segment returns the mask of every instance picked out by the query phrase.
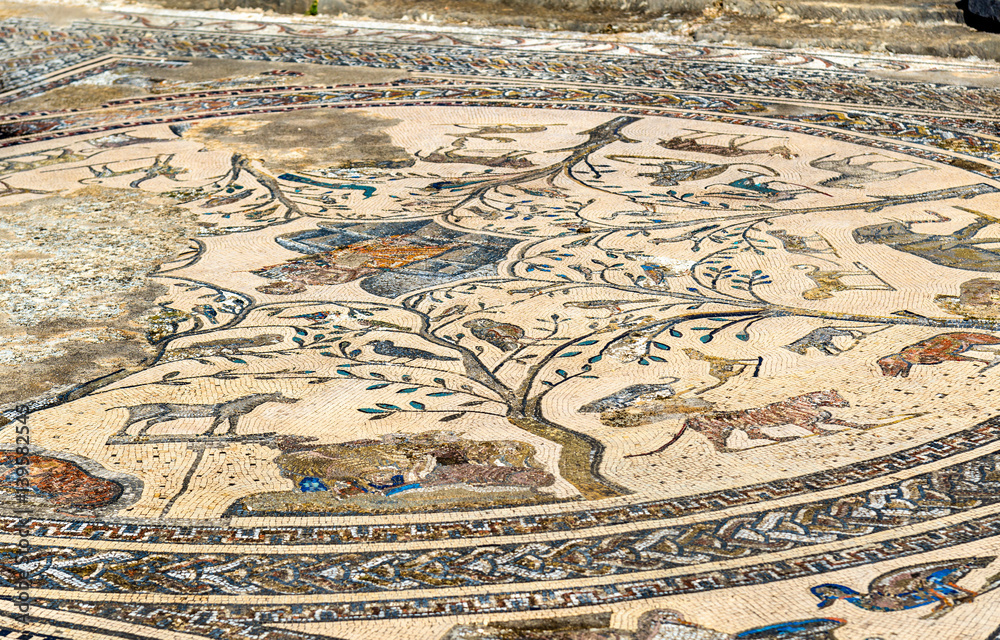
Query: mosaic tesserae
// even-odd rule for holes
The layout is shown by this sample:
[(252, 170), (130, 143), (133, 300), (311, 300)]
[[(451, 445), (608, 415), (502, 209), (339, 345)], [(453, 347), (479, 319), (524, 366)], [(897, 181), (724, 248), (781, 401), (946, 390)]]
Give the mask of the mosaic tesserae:
[(988, 640), (1000, 637), (1000, 110), (999, 66), (984, 62), (693, 45), (653, 40), (330, 22), (165, 11), (74, 9), (43, 18), (12, 6), (0, 14), (0, 466), (0, 637), (72, 640)]

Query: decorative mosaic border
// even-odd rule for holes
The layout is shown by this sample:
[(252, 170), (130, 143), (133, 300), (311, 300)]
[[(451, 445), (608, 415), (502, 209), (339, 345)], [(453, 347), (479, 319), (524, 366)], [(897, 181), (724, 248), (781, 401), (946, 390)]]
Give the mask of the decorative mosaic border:
[[(120, 108), (101, 112), (67, 113), (5, 123), (0, 121), (0, 148), (21, 144), (108, 131), (127, 127), (274, 111), (326, 107), (343, 108), (389, 106), (412, 106), (420, 104), (570, 109), (708, 119), (838, 139), (894, 151), (936, 162), (958, 166), (972, 173), (992, 178), (1000, 176), (1000, 168), (982, 163), (978, 159), (1000, 160), (1000, 143), (970, 134), (854, 112), (836, 112), (804, 116), (791, 116), (784, 119), (843, 129), (844, 134), (803, 124), (784, 123), (779, 119), (749, 121), (708, 114), (750, 114), (764, 112), (764, 106), (755, 102), (625, 90), (544, 89), (533, 87), (453, 87), (414, 81), (319, 90), (308, 88), (291, 89), (279, 87), (237, 91), (212, 91), (121, 101), (112, 105)], [(849, 133), (878, 134), (912, 144), (893, 144), (880, 140), (858, 140)], [(926, 149), (914, 148), (913, 143), (943, 148), (978, 161), (969, 161)], [(641, 107), (653, 107), (705, 111), (701, 114), (651, 112)], [(614, 103), (639, 106), (594, 106), (593, 101), (599, 98)], [(127, 111), (123, 107), (134, 107), (139, 111)]]
[(299, 604), (249, 605), (232, 604), (198, 605), (175, 603), (162, 599), (153, 604), (122, 601), (91, 601), (40, 598), (35, 601), (38, 606), (191, 633), (211, 634), (225, 628), (234, 633), (254, 628), (262, 640), (293, 638), (311, 639), (321, 637), (312, 634), (280, 635), (287, 632), (266, 625), (332, 621), (415, 618), (460, 615), (572, 609), (576, 607), (613, 604), (671, 595), (696, 593), (796, 579), (908, 557), (1000, 535), (1000, 513), (931, 531), (863, 546), (754, 565), (661, 578), (601, 585), (473, 595), (407, 598), (403, 599)]
[(958, 112), (995, 116), (1000, 109), (1000, 89), (976, 88), (892, 80), (841, 70), (739, 64), (738, 72), (727, 74), (719, 70), (720, 61), (679, 60), (586, 53), (536, 52), (502, 47), (504, 59), (485, 57), (481, 48), (464, 46), (432, 46), (399, 42), (386, 43), (365, 41), (363, 47), (309, 37), (292, 39), (256, 34), (251, 39), (227, 33), (174, 32), (142, 26), (121, 27), (93, 24), (78, 26), (63, 32), (23, 29), (14, 37), (47, 40), (51, 45), (0, 61), (0, 66), (10, 69), (8, 80), (35, 77), (80, 61), (89, 51), (101, 50), (101, 54), (203, 57), (401, 69), (423, 73), (529, 80), (547, 82), (595, 83), (615, 87), (627, 86), (719, 94), (800, 100), (807, 93), (812, 103), (848, 104), (927, 111)]
[[(427, 550), (302, 553), (293, 548), (282, 554), (207, 553), (187, 550), (103, 550), (54, 545), (38, 546), (16, 566), (32, 568), (31, 589), (161, 595), (155, 603), (37, 599), (35, 605), (142, 626), (221, 637), (247, 636), (269, 640), (320, 638), (308, 633), (276, 629), (272, 624), (417, 617), (563, 609), (789, 580), (918, 554), (1000, 535), (1000, 514), (976, 518), (974, 510), (1000, 502), (1000, 485), (992, 480), (1000, 464), (1000, 454), (993, 453), (862, 492), (671, 528), (664, 520), (848, 486), (975, 450), (1000, 440), (1000, 417), (907, 450), (820, 473), (675, 499), (561, 513), (415, 525), (269, 527), (154, 525), (146, 523), (3, 519), (3, 531), (42, 538), (169, 543), (183, 545), (228, 544), (350, 545), (365, 542), (401, 543), (448, 540), (462, 546)], [(152, 26), (129, 16), (130, 26), (87, 25), (45, 35), (25, 21), (0, 24), (0, 37), (22, 38), (33, 29), (39, 46), (15, 51), (1, 62), (23, 79), (42, 69), (48, 73), (90, 60), (93, 51), (123, 55), (198, 56), (408, 69), (426, 73), (483, 77), (479, 87), (426, 79), (340, 89), (284, 88), (206, 92), (113, 102), (94, 112), (20, 114), (0, 119), (0, 147), (142, 125), (294, 109), (422, 105), (546, 108), (644, 114), (747, 124), (740, 114), (766, 114), (766, 102), (799, 100), (803, 92), (837, 108), (752, 122), (754, 126), (856, 142), (858, 133), (879, 136), (862, 144), (957, 166), (986, 178), (999, 178), (1000, 146), (988, 137), (1000, 104), (1000, 91), (870, 78), (831, 60), (808, 56), (787, 63), (758, 64), (744, 51), (736, 61), (723, 60), (725, 47), (704, 48), (693, 61), (682, 49), (643, 50), (629, 47), (595, 51), (592, 43), (527, 42), (495, 43), (470, 38), (389, 33), (381, 40), (364, 30), (341, 36), (268, 26), (252, 34), (253, 46), (227, 22), (194, 25), (202, 31), (179, 32), (185, 25)], [(239, 600), (247, 594), (329, 596), (334, 602), (287, 605), (198, 605), (168, 602), (173, 596), (214, 595)], [(501, 593), (341, 602), (340, 594), (479, 587), (499, 584)], [(925, 533), (874, 543), (865, 536), (966, 513), (970, 520)], [(843, 109), (843, 105), (873, 105), (877, 110), (916, 109), (978, 113), (986, 117), (890, 116)], [(854, 541), (861, 546), (768, 563), (771, 552), (800, 550), (835, 541)], [(607, 577), (605, 585), (523, 591), (538, 582)], [(525, 536), (544, 532), (565, 532), (559, 540), (482, 544), (491, 535)], [(696, 565), (758, 556), (763, 565), (699, 572)], [(693, 570), (677, 577), (635, 580), (635, 573), (687, 566)], [(607, 536), (598, 527), (638, 522), (650, 524), (641, 530)], [(530, 85), (537, 80), (608, 84), (602, 89)], [(504, 49), (505, 60), (482, 57), (485, 46)], [(11, 550), (0, 549), (7, 567), (14, 566)], [(11, 576), (0, 569), (0, 584), (10, 585)], [(115, 631), (109, 635), (138, 639), (139, 635)], [(664, 114), (664, 108), (688, 111)]]
[[(0, 549), (0, 559), (14, 571), (8, 576), (0, 570), (0, 586), (12, 587), (26, 575), (30, 589), (68, 590), (109, 593), (147, 593), (205, 595), (249, 594), (260, 595), (324, 594), (516, 584), (614, 576), (756, 556), (863, 537), (1000, 503), (1000, 453), (990, 453), (966, 462), (865, 491), (845, 494), (829, 499), (745, 513), (681, 526), (662, 526), (619, 533), (593, 532), (590, 536), (493, 544), (474, 538), (444, 548), (282, 554), (272, 549), (262, 555), (197, 551), (115, 550), (37, 545), (27, 557), (15, 548)], [(774, 499), (773, 495), (758, 492), (757, 498)]]
[(837, 488), (886, 476), (976, 449), (1000, 440), (1000, 416), (965, 430), (905, 450), (835, 469), (793, 478), (684, 497), (623, 506), (504, 518), (465, 519), (457, 522), (383, 525), (300, 526), (248, 527), (155, 525), (132, 523), (96, 523), (88, 521), (69, 522), (50, 519), (1, 519), (0, 531), (10, 534), (26, 531), (36, 537), (181, 544), (259, 544), (286, 545), (345, 544), (466, 539), (473, 540), (499, 535), (522, 535), (585, 530), (591, 528), (688, 516)]

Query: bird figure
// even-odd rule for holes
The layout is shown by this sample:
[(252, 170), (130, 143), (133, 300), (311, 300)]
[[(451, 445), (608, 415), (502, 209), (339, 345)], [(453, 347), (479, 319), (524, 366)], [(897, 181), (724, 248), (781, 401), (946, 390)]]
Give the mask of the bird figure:
[(416, 359), (438, 361), (457, 361), (459, 358), (438, 355), (428, 351), (414, 348), (397, 346), (390, 340), (377, 340), (366, 343), (373, 346), (373, 350), (376, 354), (396, 358)]
[(622, 312), (621, 306), (628, 304), (653, 303), (659, 301), (655, 299), (627, 300), (616, 300), (601, 299), (576, 302), (567, 302), (563, 303), (563, 307), (577, 307), (583, 309), (604, 309), (609, 311), (609, 317)]
[(317, 325), (328, 318), (329, 312), (316, 312), (297, 315), (290, 317), (296, 319), (308, 319), (313, 325)]
[(733, 636), (731, 640), (837, 640), (832, 631), (845, 625), (845, 620), (833, 618), (816, 618), (818, 619), (800, 620), (758, 627), (740, 632)]
[[(841, 599), (867, 611), (899, 611), (934, 604), (934, 609), (925, 618), (940, 617), (959, 604), (971, 601), (979, 594), (954, 584), (974, 569), (985, 567), (994, 561), (995, 557), (971, 557), (909, 566), (888, 572), (876, 577), (868, 586), (868, 593), (864, 594), (842, 585), (824, 584), (812, 587), (810, 591), (820, 599), (819, 608), (827, 608)], [(983, 590), (989, 590), (997, 586), (995, 578)]]
[(685, 275), (686, 271), (679, 271), (668, 266), (649, 263), (641, 265), (644, 274), (656, 284), (663, 284), (665, 279)]
[(462, 326), (470, 329), (473, 336), (498, 348), (502, 351), (511, 351), (521, 346), (520, 340), (524, 337), (525, 333), (523, 329), (513, 324), (497, 322), (486, 318), (479, 318), (465, 322)]
[(669, 610), (655, 610), (645, 614), (640, 618), (638, 628), (630, 640), (837, 640), (833, 632), (847, 623), (843, 620), (834, 618), (819, 618), (804, 620), (798, 620), (757, 627), (732, 634), (718, 631), (686, 620), (679, 613)]

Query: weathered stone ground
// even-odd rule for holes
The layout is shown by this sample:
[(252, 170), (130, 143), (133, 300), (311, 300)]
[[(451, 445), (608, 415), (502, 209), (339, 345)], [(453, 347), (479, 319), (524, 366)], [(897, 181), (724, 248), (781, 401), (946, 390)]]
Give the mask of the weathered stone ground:
[[(647, 1), (629, 0), (317, 0), (315, 9), (320, 15), (474, 26), (513, 26), (552, 30), (570, 30), (598, 34), (653, 31), (675, 35), (696, 42), (718, 42), (782, 48), (822, 48), (960, 57), (974, 56), (986, 59), (1000, 59), (1000, 24), (969, 13), (964, 2), (921, 0), (657, 0)], [(246, 7), (268, 9), (283, 13), (300, 14), (310, 12), (313, 0), (158, 0), (163, 6), (190, 9), (232, 9)], [(973, 0), (985, 4), (988, 0)]]
[[(649, 3), (566, 0), (527, 1), (457, 0), (321, 0), (312, 8), (318, 15), (309, 17), (310, 0), (158, 0), (163, 7), (198, 10), (223, 9), (286, 14), (301, 25), (323, 25), (331, 19), (395, 20), (414, 25), (510, 26), (585, 31), (590, 38), (624, 42), (663, 39), (695, 43), (730, 43), (778, 48), (803, 48), (1000, 59), (1000, 36), (968, 26), (961, 7), (946, 2), (827, 0), (665, 0)], [(60, 280), (62, 274), (79, 268), (88, 250), (114, 238), (72, 231), (78, 250), (67, 263), (68, 238), (43, 216), (37, 219), (41, 235), (27, 236), (20, 231), (0, 251), (0, 272), (15, 274), (36, 291), (69, 294), (78, 306), (97, 296), (107, 305), (122, 304), (123, 316), (93, 311), (93, 320), (70, 319), (60, 310), (42, 310), (36, 322), (0, 314), (0, 335), (7, 337), (0, 351), (0, 388), (8, 405), (110, 372), (140, 365), (151, 353), (140, 326), (155, 311), (156, 288), (145, 279), (160, 261), (181, 252), (192, 223), (171, 222), (153, 242), (142, 245), (136, 268), (126, 279), (80, 280), (79, 274)], [(380, 132), (380, 124), (358, 115), (321, 113), (317, 116), (302, 116), (304, 122), (271, 116), (198, 125), (186, 135), (215, 147), (233, 145), (254, 157), (267, 156), (276, 169), (295, 169), (314, 163), (343, 166), (378, 158), (388, 162), (397, 153)], [(92, 108), (114, 100), (210, 87), (221, 78), (234, 85), (253, 86), (270, 63), (196, 58), (180, 68), (124, 67), (1, 106), (0, 113)], [(405, 77), (405, 72), (287, 63), (286, 70), (303, 74), (296, 82), (321, 85), (356, 82), (384, 82)], [(101, 14), (93, 3), (40, 4), (11, 2), (0, 8), (0, 16), (39, 17), (56, 27)], [(985, 87), (1000, 86), (1000, 78), (929, 71), (923, 77), (928, 82)], [(37, 208), (15, 213), (26, 230), (34, 224)], [(117, 6), (131, 10), (149, 5), (127, 1)], [(152, 214), (161, 216), (170, 206), (165, 199)], [(892, 79), (892, 70), (873, 70), (871, 74)], [(90, 226), (86, 213), (69, 216)], [(128, 236), (128, 225), (114, 233)], [(103, 196), (112, 200), (119, 197), (110, 191)], [(992, 26), (973, 20), (981, 29)]]
[(160, 263), (182, 252), (197, 229), (196, 216), (171, 205), (169, 199), (150, 198), (122, 190), (91, 188), (0, 209), (0, 370), (0, 393), (6, 406), (143, 363), (154, 353), (145, 336), (156, 309), (153, 301), (164, 292), (163, 287), (152, 283), (148, 277)]
[[(56, 396), (82, 383), (103, 377), (102, 384), (128, 373), (158, 354), (150, 337), (171, 320), (154, 301), (165, 293), (150, 277), (161, 264), (189, 251), (193, 235), (213, 226), (177, 206), (183, 203), (183, 195), (141, 196), (122, 184), (120, 188), (92, 187), (15, 206), (0, 206), (0, 410), (33, 399)], [(346, 167), (374, 162), (400, 162), (400, 150), (381, 132), (393, 122), (352, 111), (306, 111), (301, 114), (253, 116), (201, 123), (186, 130), (184, 136), (211, 149), (230, 149), (260, 161), (276, 172), (319, 166)], [(236, 87), (280, 84), (263, 76), (275, 66), (264, 61), (176, 58), (184, 66), (154, 69), (127, 65), (0, 106), (0, 115), (93, 108), (115, 100), (211, 87), (220, 81)], [(281, 65), (306, 86), (387, 82), (406, 77), (406, 71), (294, 64)], [(102, 14), (87, 5), (8, 4), (0, 8), (0, 17), (42, 18), (56, 28)], [(82, 155), (40, 159), (30, 155), (0, 160), (0, 171), (7, 173), (32, 168), (82, 160)]]
[[(312, 17), (300, 0), (238, 11), (228, 0), (162, 0), (169, 8), (140, 4), (0, 4), (0, 67), (12, 81), (0, 90), (0, 470), (0, 637), (30, 630), (33, 640), (925, 640), (1000, 639), (1000, 420), (994, 402), (1000, 383), (1000, 65), (999, 36), (967, 26), (961, 8), (945, 3), (742, 0), (618, 3), (320, 0)], [(12, 623), (21, 581), (30, 592), (33, 622)], [(29, 492), (21, 491), (16, 468), (30, 469)], [(30, 557), (16, 545), (31, 533)]]

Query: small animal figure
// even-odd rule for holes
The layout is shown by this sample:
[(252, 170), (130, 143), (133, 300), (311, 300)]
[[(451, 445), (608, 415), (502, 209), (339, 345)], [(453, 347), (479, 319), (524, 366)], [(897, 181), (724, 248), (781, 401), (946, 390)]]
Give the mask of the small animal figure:
[[(600, 423), (616, 429), (627, 429), (668, 420), (686, 419), (693, 414), (703, 414), (714, 408), (714, 403), (695, 396), (676, 395), (652, 393), (638, 397), (632, 402), (620, 408), (610, 407), (600, 412)], [(580, 412), (590, 412), (585, 410), (593, 406), (593, 403), (582, 408)]]
[[(655, 610), (645, 614), (640, 618), (637, 631), (629, 640), (837, 640), (832, 631), (845, 625), (846, 621), (833, 618), (821, 618), (792, 621), (752, 628), (734, 634), (724, 633), (687, 621), (677, 612), (670, 610)], [(581, 635), (567, 640), (604, 640), (604, 637), (586, 636)]]
[(904, 348), (901, 352), (891, 354), (877, 360), (884, 376), (895, 377), (908, 377), (913, 365), (918, 364), (940, 364), (947, 361), (955, 361), (959, 362), (972, 361), (992, 364), (992, 362), (978, 358), (960, 355), (978, 345), (987, 345), (1000, 344), (1000, 337), (981, 333), (956, 332), (937, 335)]
[[(615, 393), (585, 405), (577, 411), (584, 413), (600, 413), (611, 410), (627, 408), (641, 398), (658, 396), (671, 397), (675, 395), (672, 385), (668, 383), (661, 384), (639, 384), (626, 387)], [(672, 378), (673, 382), (677, 382), (677, 378)]]
[(404, 358), (412, 360), (447, 361), (457, 361), (458, 358), (446, 356), (442, 356), (425, 350), (415, 348), (396, 346), (392, 340), (377, 340), (366, 343), (373, 346), (373, 350), (376, 354), (396, 358)]
[(807, 236), (802, 236), (790, 234), (785, 230), (779, 230), (777, 229), (766, 232), (778, 239), (782, 244), (785, 250), (791, 253), (807, 255), (832, 255), (839, 258), (839, 255), (834, 247), (821, 235), (818, 232)]
[(478, 206), (472, 205), (464, 207), (464, 210), (469, 212), (476, 216), (486, 220), (496, 220), (501, 217), (499, 212), (494, 210), (488, 210)]
[(535, 133), (545, 131), (546, 126), (528, 125), (466, 126), (457, 125), (463, 129), (472, 129), (473, 133), (446, 134), (455, 138), (450, 147), (443, 147), (422, 157), (417, 153), (417, 157), (426, 162), (475, 164), (488, 167), (522, 169), (537, 166), (524, 157), (532, 152), (518, 150), (506, 152), (499, 156), (465, 155), (458, 152), (467, 148), (468, 141), (473, 138), (502, 143), (513, 143), (517, 140), (499, 134)]
[(459, 304), (455, 304), (457, 305), (452, 305), (442, 311), (436, 318), (438, 320), (464, 313), (467, 309), (467, 305)]
[[(979, 246), (1000, 242), (999, 238), (975, 238), (976, 234), (989, 225), (1000, 223), (1000, 219), (963, 207), (955, 207), (976, 216), (976, 220), (964, 227), (949, 234), (924, 234), (912, 230), (913, 225), (928, 222), (927, 220), (903, 222), (897, 221), (866, 226), (855, 229), (852, 233), (855, 242), (859, 244), (881, 244), (906, 253), (920, 257), (938, 265), (972, 271), (987, 272), (1000, 272), (1000, 252)], [(937, 215), (938, 221), (948, 220)]]
[(229, 205), (250, 196), (254, 193), (252, 190), (247, 189), (232, 195), (223, 195), (210, 198), (201, 205), (201, 208), (210, 209)]
[(962, 283), (959, 296), (937, 295), (934, 300), (937, 305), (949, 313), (967, 318), (1000, 319), (1000, 281), (986, 278), (976, 278)]
[[(821, 271), (819, 267), (814, 265), (793, 265), (795, 269), (808, 271), (807, 276), (815, 283), (815, 287), (802, 292), (802, 297), (809, 300), (819, 300), (832, 298), (835, 293), (852, 290), (870, 290), (895, 291), (895, 288), (890, 285), (876, 275), (869, 269), (859, 262), (854, 262), (855, 270), (833, 270)], [(847, 281), (846, 278), (855, 278), (862, 279), (862, 282), (855, 282)]]
[(419, 159), (425, 162), (463, 164), (472, 164), (490, 167), (499, 168), (524, 169), (537, 166), (522, 156), (533, 153), (529, 151), (512, 151), (499, 156), (487, 156), (465, 155), (459, 154), (456, 149), (449, 149), (445, 148), (429, 153), (422, 157), (416, 154)]
[(940, 617), (961, 603), (973, 601), (978, 594), (954, 584), (974, 569), (986, 567), (994, 561), (996, 557), (969, 557), (910, 566), (885, 573), (875, 578), (868, 586), (868, 593), (863, 594), (843, 585), (833, 584), (824, 584), (813, 587), (809, 590), (821, 600), (818, 604), (818, 608), (827, 608), (842, 599), (857, 607), (869, 611), (899, 611), (934, 604), (934, 608), (926, 618)]
[(208, 430), (199, 435), (204, 437), (213, 436), (216, 428), (224, 422), (228, 422), (229, 427), (224, 435), (234, 435), (239, 419), (265, 403), (296, 403), (299, 399), (286, 397), (280, 392), (247, 395), (230, 401), (213, 404), (192, 404), (158, 403), (145, 404), (128, 407), (129, 415), (126, 422), (115, 435), (119, 437), (125, 437), (130, 426), (138, 422), (147, 421), (139, 430), (138, 435), (144, 435), (152, 425), (182, 418), (214, 418)]
[(689, 359), (707, 362), (709, 363), (709, 375), (719, 381), (717, 384), (701, 389), (696, 393), (701, 393), (724, 385), (728, 380), (741, 374), (752, 364), (759, 364), (760, 359), (750, 360), (731, 359), (714, 356), (710, 356), (691, 348), (684, 348), (683, 351)]
[(368, 327), (390, 329), (405, 332), (409, 332), (413, 329), (393, 323), (381, 320), (364, 318), (358, 320), (358, 324)]
[[(61, 149), (13, 156), (0, 160), (0, 175), (8, 175), (35, 170), (41, 168), (61, 164), (79, 162), (89, 159), (90, 155), (85, 155), (77, 151), (72, 151), (68, 149)], [(18, 158), (33, 157), (38, 158), (41, 155), (40, 159), (28, 161), (17, 160)], [(93, 144), (94, 140), (89, 140), (87, 144)]]
[(474, 130), (474, 133), (452, 134), (445, 134), (456, 139), (456, 143), (464, 144), (464, 140), (475, 138), (502, 143), (515, 143), (516, 139), (503, 136), (502, 134), (511, 134), (536, 133), (545, 131), (547, 127), (542, 125), (526, 125), (501, 124), (484, 126), (478, 125), (455, 125), (461, 129)]
[[(835, 154), (830, 154), (809, 162), (810, 167), (833, 172), (840, 175), (821, 181), (821, 185), (829, 187), (860, 189), (867, 183), (890, 180), (915, 172), (927, 169), (927, 167), (905, 167), (901, 169), (891, 169), (883, 171), (875, 167), (876, 164), (897, 163), (897, 160), (876, 154), (860, 154), (838, 159), (830, 159)], [(853, 159), (867, 157), (883, 158), (864, 162), (851, 163)]]
[(194, 343), (178, 349), (171, 349), (170, 358), (174, 360), (185, 358), (202, 358), (210, 356), (220, 356), (241, 355), (246, 350), (278, 344), (282, 342), (285, 338), (280, 334), (265, 333), (254, 336), (225, 338)]
[(484, 318), (479, 318), (465, 322), (462, 326), (469, 329), (473, 336), (486, 342), (498, 348), (502, 351), (512, 351), (521, 346), (520, 340), (525, 336), (524, 329), (512, 324), (497, 322), (493, 320)]
[(621, 306), (628, 304), (635, 304), (654, 303), (659, 301), (656, 299), (651, 299), (631, 300), (621, 299), (619, 300), (595, 300), (576, 302), (569, 302), (563, 303), (563, 307), (576, 307), (584, 309), (605, 309), (610, 311), (609, 317), (615, 313), (622, 313)]
[[(753, 155), (779, 155), (787, 160), (798, 155), (784, 145), (777, 145), (767, 149), (756, 150), (742, 148), (748, 144), (775, 137), (773, 136), (719, 134), (712, 132), (705, 132), (694, 130), (687, 130), (691, 133), (658, 142), (658, 146), (673, 150), (677, 150), (716, 155), (726, 157), (733, 157)], [(699, 140), (715, 137), (724, 137), (728, 135), (732, 136), (726, 146), (699, 142)]]
[[(659, 164), (643, 164), (643, 166), (655, 166), (659, 169), (657, 173), (639, 173), (639, 177), (652, 177), (651, 186), (677, 186), (683, 182), (694, 181), (712, 178), (724, 173), (730, 165), (722, 165), (703, 162), (691, 161), (669, 158), (663, 158)], [(647, 158), (643, 156), (628, 156), (612, 155), (608, 158), (623, 160), (627, 158)]]
[(289, 77), (300, 77), (304, 75), (302, 72), (287, 70), (275, 70), (263, 72), (258, 75), (266, 76)]
[(176, 176), (187, 173), (189, 169), (183, 168), (179, 169), (170, 165), (175, 155), (171, 154), (164, 157), (157, 156), (151, 166), (117, 171), (111, 169), (105, 164), (100, 170), (96, 170), (92, 167), (88, 167), (93, 177), (84, 179), (80, 183), (88, 184), (95, 179), (101, 179), (142, 173), (142, 177), (132, 181), (129, 186), (133, 188), (139, 188), (142, 183), (161, 176), (177, 182)]
[[(836, 356), (856, 346), (867, 334), (862, 331), (848, 328), (828, 327), (822, 327), (815, 329), (796, 341), (784, 346), (784, 348), (801, 355), (807, 355), (808, 348), (814, 348), (829, 356)], [(840, 348), (834, 344), (834, 338), (845, 337), (852, 339), (852, 344), (846, 348)]]
[(640, 454), (632, 454), (624, 457), (640, 457), (660, 453), (676, 442), (689, 427), (706, 436), (711, 444), (720, 452), (734, 451), (726, 445), (730, 435), (734, 430), (742, 430), (750, 439), (762, 439), (775, 443), (797, 439), (801, 436), (772, 437), (764, 433), (763, 429), (792, 425), (806, 429), (815, 435), (827, 433), (818, 425), (825, 424), (862, 429), (867, 429), (880, 425), (864, 425), (832, 418), (831, 413), (820, 407), (849, 407), (850, 403), (834, 390), (807, 393), (761, 407), (732, 411), (713, 412), (688, 418), (676, 435), (668, 442), (655, 450)]

